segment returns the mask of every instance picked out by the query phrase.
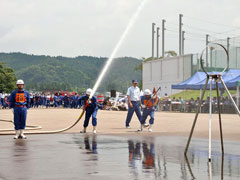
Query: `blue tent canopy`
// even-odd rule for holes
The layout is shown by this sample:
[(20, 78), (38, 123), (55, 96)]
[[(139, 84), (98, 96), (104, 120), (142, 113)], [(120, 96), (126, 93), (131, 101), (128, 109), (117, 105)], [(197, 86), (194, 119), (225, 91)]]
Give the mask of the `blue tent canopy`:
[(229, 88), (234, 88), (238, 86), (239, 86), (240, 78), (240, 73), (238, 76), (228, 81), (227, 86)]
[[(193, 76), (186, 80), (182, 82), (175, 85), (172, 85), (172, 89), (189, 89), (196, 90), (203, 89), (206, 81), (206, 74), (203, 72), (196, 72)], [(239, 80), (240, 82), (240, 70), (232, 69), (228, 70), (230, 71), (224, 73), (222, 77), (223, 80), (228, 88), (236, 88), (238, 85)], [(219, 84), (219, 88), (222, 88), (222, 84), (220, 82)], [(214, 82), (212, 88), (215, 89), (215, 84)], [(220, 72), (210, 72), (214, 74), (218, 73)], [(209, 88), (209, 82), (207, 88), (208, 90)]]
[[(232, 88), (236, 88), (238, 85), (239, 80), (240, 82), (240, 70), (232, 69), (230, 70), (226, 73), (223, 75), (223, 79), (226, 85), (229, 89)], [(223, 85), (219, 86), (222, 87), (222, 86)]]
[(186, 80), (182, 82), (175, 85), (172, 85), (172, 89), (196, 89), (196, 84), (200, 83), (200, 82), (205, 80), (206, 78), (206, 76), (204, 72), (196, 72), (193, 76)]

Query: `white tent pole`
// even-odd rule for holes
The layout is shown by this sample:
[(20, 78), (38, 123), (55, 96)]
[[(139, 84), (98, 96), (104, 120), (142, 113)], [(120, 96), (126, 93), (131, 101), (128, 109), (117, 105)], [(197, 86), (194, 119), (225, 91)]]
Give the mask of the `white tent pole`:
[(184, 89), (184, 112), (186, 112), (186, 89)]
[(239, 85), (237, 85), (237, 105), (239, 108)]
[[(200, 96), (198, 97), (201, 97), (202, 91), (201, 87), (200, 89)], [(200, 114), (201, 112), (201, 105), (200, 107)], [(199, 101), (199, 103), (200, 103), (200, 102)]]

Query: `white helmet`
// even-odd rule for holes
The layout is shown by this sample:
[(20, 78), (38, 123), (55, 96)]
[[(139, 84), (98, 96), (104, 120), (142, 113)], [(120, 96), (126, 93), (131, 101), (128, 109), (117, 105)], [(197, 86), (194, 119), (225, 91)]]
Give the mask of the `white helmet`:
[(148, 89), (147, 88), (144, 92), (144, 95), (151, 95), (153, 93)]
[(20, 79), (18, 81), (17, 79), (16, 85), (24, 85), (24, 81)]
[(86, 94), (88, 95), (92, 95), (91, 94), (93, 90), (89, 88), (89, 89), (86, 90)]

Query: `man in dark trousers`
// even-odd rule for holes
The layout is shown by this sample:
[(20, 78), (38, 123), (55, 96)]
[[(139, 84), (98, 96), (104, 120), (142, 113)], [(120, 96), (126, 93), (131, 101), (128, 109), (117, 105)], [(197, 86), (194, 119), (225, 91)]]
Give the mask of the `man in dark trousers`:
[(143, 110), (141, 122), (141, 125), (138, 131), (142, 131), (146, 124), (146, 120), (148, 116), (150, 116), (149, 125), (150, 123), (148, 131), (151, 132), (152, 132), (152, 126), (154, 123), (154, 113), (158, 103), (159, 97), (158, 99), (157, 95), (152, 95), (152, 92), (148, 89), (147, 88), (144, 92), (144, 96), (141, 97), (141, 101)]
[(92, 89), (87, 89), (86, 91), (86, 95), (82, 96), (79, 98), (79, 102), (80, 106), (84, 106), (85, 110), (86, 110), (84, 123), (83, 125), (84, 129), (79, 133), (86, 133), (86, 130), (88, 126), (91, 115), (92, 117), (93, 133), (96, 134), (97, 118), (96, 119), (97, 113), (99, 108), (102, 109), (102, 105), (98, 103), (96, 98), (94, 95), (90, 100), (90, 96), (92, 92)]
[(14, 90), (11, 94), (10, 99), (10, 108), (12, 108), (14, 115), (14, 123), (16, 134), (14, 137), (14, 139), (24, 139), (27, 137), (24, 135), (24, 131), (26, 124), (27, 112), (30, 107), (30, 97), (28, 91), (24, 90), (24, 81), (22, 80), (18, 80), (16, 84), (17, 84), (18, 89)]
[(128, 112), (126, 120), (126, 128), (130, 128), (130, 126), (129, 124), (131, 120), (133, 113), (135, 112), (141, 124), (141, 118), (140, 101), (140, 90), (137, 86), (138, 83), (137, 80), (132, 80), (132, 86), (128, 88), (127, 94), (128, 106)]

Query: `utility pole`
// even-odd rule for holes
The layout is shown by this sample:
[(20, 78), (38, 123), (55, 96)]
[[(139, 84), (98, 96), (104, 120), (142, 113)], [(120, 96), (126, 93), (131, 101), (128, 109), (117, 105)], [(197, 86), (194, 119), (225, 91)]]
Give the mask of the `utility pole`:
[(229, 54), (230, 46), (230, 38), (228, 36), (227, 41), (227, 50)]
[(182, 27), (183, 23), (182, 25), (182, 19), (183, 15), (181, 14), (179, 14), (179, 56), (183, 55), (182, 54), (182, 46), (181, 48), (182, 44)]
[(157, 28), (157, 59), (159, 59), (159, 36), (160, 38), (159, 32), (160, 28), (158, 26)]
[(162, 22), (162, 58), (166, 57), (165, 56), (165, 24), (166, 20), (163, 19)]
[(152, 62), (154, 59), (154, 39), (155, 27), (155, 23), (152, 23)]
[(182, 31), (182, 55), (184, 55), (184, 49), (185, 35), (185, 31)]
[(208, 47), (207, 47), (209, 43), (209, 36), (210, 35), (206, 34), (206, 64), (207, 68), (209, 63), (208, 62)]

